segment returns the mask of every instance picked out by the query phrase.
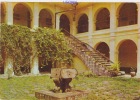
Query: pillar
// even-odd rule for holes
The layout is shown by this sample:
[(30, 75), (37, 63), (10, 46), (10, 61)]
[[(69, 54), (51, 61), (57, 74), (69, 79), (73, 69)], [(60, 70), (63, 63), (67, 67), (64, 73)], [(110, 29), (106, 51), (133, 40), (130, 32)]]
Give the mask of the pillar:
[(38, 54), (37, 56), (34, 52), (33, 54), (30, 59), (31, 59), (30, 65), (31, 67), (31, 74), (39, 74), (39, 67)]
[(70, 26), (71, 30), (70, 33), (74, 35), (77, 33), (76, 25), (76, 21), (72, 21), (71, 28)]
[[(56, 30), (59, 30), (60, 28), (60, 15), (62, 14), (56, 12), (60, 12), (60, 8), (58, 7), (56, 7), (55, 16), (55, 26)], [(56, 13), (57, 13), (57, 14), (56, 15)]]
[(56, 21), (55, 22), (56, 26), (56, 30), (59, 30), (60, 28), (60, 14), (56, 14)]
[(13, 63), (12, 58), (8, 57), (7, 59), (6, 57), (6, 61), (4, 69), (4, 75), (8, 76), (9, 74), (11, 78), (11, 75), (14, 75), (13, 67)]
[[(31, 69), (31, 74), (39, 74), (39, 66), (38, 55), (36, 54), (37, 50), (36, 46), (35, 46), (34, 42), (32, 42), (33, 46), (33, 54), (30, 59), (31, 59), (30, 65)], [(33, 16), (33, 28), (37, 28), (39, 25), (39, 3), (37, 2), (34, 3)]]
[(39, 3), (37, 2), (34, 3), (33, 16), (33, 28), (37, 28), (39, 25)]
[(13, 25), (13, 7), (11, 2), (7, 2), (6, 13), (6, 23), (9, 25)]
[(116, 14), (115, 7), (115, 3), (111, 3), (110, 8), (110, 60), (114, 62), (115, 60), (115, 35), (116, 21)]
[(138, 43), (137, 56), (137, 76), (140, 77), (140, 29), (139, 32), (138, 39)]
[[(9, 25), (13, 25), (13, 6), (11, 2), (7, 2), (6, 11), (6, 23)], [(11, 59), (8, 55), (5, 59), (4, 71), (4, 75), (6, 75), (7, 76), (10, 70), (10, 74), (13, 73), (14, 74), (13, 68), (13, 64), (12, 57)]]
[(31, 74), (39, 74), (39, 62), (37, 53), (37, 49), (35, 44), (33, 40), (32, 41), (32, 47), (33, 51), (32, 49), (33, 53), (33, 54), (30, 58), (30, 62)]
[(140, 77), (140, 3), (138, 3), (138, 15), (137, 13), (138, 17), (137, 16), (138, 20), (138, 46), (137, 49), (138, 47), (137, 52), (137, 72), (136, 76), (139, 77)]
[(88, 25), (89, 23), (88, 28), (88, 33), (89, 45), (93, 46), (91, 45), (93, 45), (92, 41), (93, 27), (93, 22), (94, 24), (93, 19), (93, 6), (90, 6), (88, 9), (89, 13), (88, 11)]

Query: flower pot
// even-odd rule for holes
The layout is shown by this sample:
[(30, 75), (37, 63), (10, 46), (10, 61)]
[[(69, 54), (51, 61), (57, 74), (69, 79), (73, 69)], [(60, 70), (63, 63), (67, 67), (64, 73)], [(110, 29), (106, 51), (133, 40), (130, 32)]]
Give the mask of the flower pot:
[(136, 72), (130, 72), (131, 77), (134, 77), (136, 74)]

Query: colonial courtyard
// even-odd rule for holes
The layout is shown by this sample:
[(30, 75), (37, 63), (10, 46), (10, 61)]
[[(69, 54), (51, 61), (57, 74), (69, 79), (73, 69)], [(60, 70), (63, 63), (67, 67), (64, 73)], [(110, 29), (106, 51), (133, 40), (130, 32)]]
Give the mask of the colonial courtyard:
[[(79, 98), (79, 100), (140, 100), (140, 2), (130, 2), (132, 3), (124, 2), (55, 2), (1, 2), (1, 20), (0, 28), (1, 26), (0, 39), (0, 100), (18, 100), (16, 99), (25, 100), (36, 100), (35, 92), (41, 90), (47, 90), (51, 91), (55, 85), (50, 77), (51, 71), (54, 68), (74, 68), (79, 74), (74, 78), (70, 84), (73, 89), (84, 90), (90, 91), (89, 95), (88, 95), (83, 98)], [(130, 76), (133, 70), (135, 76)]]

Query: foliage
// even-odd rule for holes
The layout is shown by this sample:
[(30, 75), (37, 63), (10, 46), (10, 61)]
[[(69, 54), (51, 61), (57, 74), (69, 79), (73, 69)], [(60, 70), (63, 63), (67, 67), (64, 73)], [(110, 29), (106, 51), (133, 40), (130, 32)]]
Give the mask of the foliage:
[(120, 69), (120, 63), (118, 62), (116, 62), (112, 64), (108, 69), (110, 73), (110, 74), (112, 77), (117, 76)]
[(37, 52), (38, 50), (37, 54), (41, 57), (46, 58), (43, 60), (47, 60), (44, 62), (51, 61), (52, 61), (53, 66), (55, 63), (59, 63), (59, 65), (58, 67), (62, 66), (60, 65), (61, 63), (65, 63), (70, 65), (72, 63), (72, 59), (71, 50), (68, 46), (68, 44), (65, 39), (64, 36), (64, 35), (59, 29), (58, 31), (54, 29), (46, 28), (39, 28), (35, 30), (34, 37), (33, 37), (37, 47)]
[[(14, 25), (1, 24), (0, 29), (1, 27), (0, 38), (0, 52), (1, 50), (0, 62), (4, 62), (6, 60), (3, 58), (11, 58), (13, 62), (14, 67), (14, 71), (17, 75), (21, 74), (21, 69), (23, 69), (27, 72), (31, 71), (30, 70), (29, 65), (30, 67), (30, 58), (31, 56), (34, 57), (37, 55), (38, 55), (45, 58), (46, 62), (48, 61), (52, 61), (54, 65), (54, 62), (62, 62), (67, 64), (71, 64), (72, 62), (72, 57), (70, 48), (68, 48), (67, 42), (65, 42), (64, 34), (59, 31), (54, 30), (56, 29), (44, 28), (40, 28), (36, 29), (33, 31), (27, 27), (26, 26)], [(3, 54), (6, 57), (2, 57)]]
[(109, 70), (116, 71), (118, 72), (120, 69), (120, 63), (118, 62), (116, 62), (112, 64), (109, 68)]
[(20, 74), (21, 72), (21, 67), (26, 67), (29, 71), (29, 67), (30, 59), (29, 59), (32, 53), (32, 49), (31, 42), (32, 37), (30, 33), (31, 33), (29, 28), (28, 28), (24, 26), (17, 25), (13, 25), (1, 24), (1, 38), (0, 40), (1, 44), (1, 48), (4, 48), (4, 54), (7, 58), (8, 55), (8, 58), (12, 58), (14, 66), (14, 70), (15, 74)]

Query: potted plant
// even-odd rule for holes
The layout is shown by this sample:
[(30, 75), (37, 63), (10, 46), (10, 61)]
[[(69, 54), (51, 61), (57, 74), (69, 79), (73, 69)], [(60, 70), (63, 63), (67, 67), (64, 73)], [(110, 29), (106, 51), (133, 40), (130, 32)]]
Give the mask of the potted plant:
[(134, 77), (136, 75), (136, 71), (135, 73), (136, 68), (135, 67), (131, 67), (130, 69), (130, 73), (131, 77)]
[(108, 69), (110, 73), (110, 76), (113, 77), (118, 75), (120, 68), (120, 63), (118, 62), (114, 63), (108, 68)]

